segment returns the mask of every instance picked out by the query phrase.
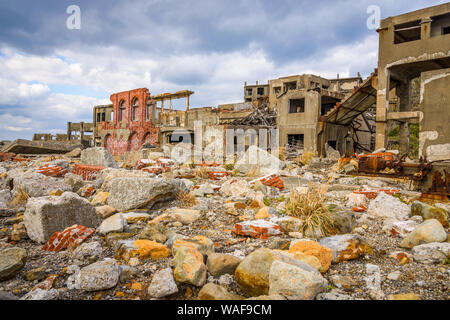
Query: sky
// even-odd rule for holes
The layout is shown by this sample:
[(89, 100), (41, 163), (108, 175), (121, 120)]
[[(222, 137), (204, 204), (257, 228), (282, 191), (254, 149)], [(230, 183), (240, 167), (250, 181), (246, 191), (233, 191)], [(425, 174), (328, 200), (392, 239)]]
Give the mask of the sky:
[[(328, 78), (356, 76), (359, 71), (364, 79), (377, 67), (378, 37), (375, 28), (368, 28), (367, 21), (371, 21), (373, 12), (367, 10), (371, 6), (378, 6), (381, 19), (443, 3), (448, 1), (402, 0), (361, 1), (347, 0), (163, 0), (41, 0), (0, 0), (0, 140), (32, 139), (33, 133), (65, 133), (67, 122), (92, 122), (92, 108), (96, 105), (111, 103), (109, 98), (112, 93), (145, 87), (154, 95), (188, 89), (195, 92), (190, 101), (192, 107), (202, 107), (243, 101), (243, 83), (266, 83), (269, 79), (298, 74), (314, 74)], [(80, 8), (80, 19), (74, 21), (74, 12), (66, 10), (74, 4)], [(68, 19), (69, 26), (78, 21), (80, 28), (67, 28)], [(181, 108), (184, 104), (183, 100), (173, 104)]]

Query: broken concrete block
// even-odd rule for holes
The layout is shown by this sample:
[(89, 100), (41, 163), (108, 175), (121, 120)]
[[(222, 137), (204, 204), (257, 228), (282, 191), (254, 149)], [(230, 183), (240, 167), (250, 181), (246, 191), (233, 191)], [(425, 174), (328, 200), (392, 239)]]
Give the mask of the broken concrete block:
[(111, 181), (111, 188), (108, 199), (108, 205), (112, 206), (120, 211), (142, 208), (144, 207), (151, 208), (156, 202), (169, 200), (174, 198), (178, 191), (173, 182), (165, 179), (149, 178), (116, 178)]
[(63, 230), (73, 225), (81, 225), (95, 228), (99, 224), (100, 219), (96, 213), (95, 208), (85, 199), (71, 192), (65, 192), (61, 197), (50, 196), (35, 198), (30, 198), (27, 203), (24, 215), (24, 220), (28, 235), (31, 240), (42, 243), (46, 242), (54, 232)]
[(97, 147), (95, 148), (90, 148), (86, 149), (81, 152), (81, 163), (83, 164), (95, 166), (102, 166), (104, 167), (119, 168), (113, 158), (112, 154), (106, 149), (102, 147)]

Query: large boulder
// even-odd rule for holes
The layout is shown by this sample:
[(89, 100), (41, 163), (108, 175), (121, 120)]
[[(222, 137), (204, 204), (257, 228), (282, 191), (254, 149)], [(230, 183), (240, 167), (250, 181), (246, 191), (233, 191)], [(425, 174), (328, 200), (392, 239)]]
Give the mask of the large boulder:
[(98, 226), (100, 219), (96, 213), (95, 208), (85, 199), (72, 192), (65, 192), (60, 197), (54, 196), (48, 196), (36, 198), (30, 198), (27, 203), (24, 215), (24, 222), (29, 238), (34, 241), (42, 243), (46, 242), (54, 232), (63, 230), (74, 225), (81, 225), (94, 228)]
[(84, 149), (81, 153), (81, 163), (86, 165), (99, 166), (116, 168), (118, 167), (111, 153), (106, 149), (102, 147), (92, 148)]
[(328, 270), (331, 265), (333, 258), (333, 251), (329, 248), (325, 247), (314, 241), (306, 240), (299, 240), (294, 244), (290, 246), (289, 252), (293, 254), (300, 253), (307, 255), (316, 257), (320, 262), (320, 270), (318, 271), (325, 272)]
[(333, 253), (333, 263), (354, 259), (358, 258), (362, 254), (370, 252), (370, 247), (366, 244), (364, 240), (361, 236), (354, 234), (346, 234), (344, 235), (338, 235), (325, 238), (319, 241), (320, 245), (331, 249)]
[(207, 268), (204, 263), (203, 256), (195, 247), (191, 245), (192, 246), (182, 246), (177, 250), (173, 260), (174, 266), (175, 266), (174, 273), (175, 280), (179, 282), (191, 284), (199, 287), (203, 285), (206, 281), (207, 273)]
[(434, 242), (436, 243), (431, 243), (415, 246), (412, 250), (413, 257), (415, 261), (426, 264), (439, 264), (443, 263), (449, 259), (450, 253), (450, 243), (447, 242), (443, 243)]
[(9, 248), (0, 252), (0, 281), (6, 280), (12, 278), (22, 270), (27, 260), (27, 251), (24, 249), (16, 247), (12, 247), (14, 248)]
[(282, 161), (278, 158), (265, 151), (254, 145), (251, 145), (248, 149), (243, 156), (238, 159), (235, 165), (235, 169), (247, 174), (255, 170), (259, 172), (256, 173), (263, 175), (266, 175), (278, 172), (279, 170), (283, 170), (286, 166), (286, 163)]
[(97, 231), (101, 234), (105, 235), (112, 232), (122, 232), (127, 224), (127, 223), (125, 219), (122, 214), (118, 213), (102, 221)]
[(405, 220), (410, 216), (411, 210), (409, 206), (399, 200), (399, 199), (385, 193), (381, 192), (376, 199), (372, 200), (369, 205), (367, 210), (367, 214), (371, 216), (384, 219), (387, 218), (393, 218), (397, 220)]
[(221, 300), (219, 301), (228, 300), (243, 300), (244, 298), (240, 296), (231, 293), (225, 288), (219, 285), (213, 284), (214, 283), (209, 283), (203, 286), (203, 287), (198, 294), (199, 301), (200, 300)]
[(40, 197), (50, 195), (51, 192), (56, 190), (67, 191), (72, 191), (72, 187), (59, 179), (51, 177), (48, 177), (42, 174), (31, 171), (21, 174), (19, 172), (11, 173), (13, 170), (9, 172), (7, 176), (11, 178), (11, 183), (13, 186), (13, 195), (16, 195), (19, 191), (23, 191), (30, 197)]
[(312, 300), (320, 293), (326, 291), (329, 282), (319, 274), (315, 272), (310, 272), (296, 266), (280, 261), (274, 261), (270, 268), (269, 279), (269, 295), (281, 295), (285, 297), (289, 300)]
[(158, 298), (162, 298), (174, 294), (178, 292), (178, 288), (174, 279), (172, 269), (170, 268), (159, 270), (159, 271), (155, 273), (153, 277), (150, 285), (148, 288), (148, 293), (151, 297)]
[(111, 259), (109, 260), (99, 261), (85, 267), (80, 270), (76, 277), (75, 285), (77, 289), (80, 289), (86, 291), (93, 291), (106, 290), (115, 287), (119, 281), (120, 271), (119, 265), (117, 264), (115, 260)]
[(313, 272), (320, 274), (316, 269), (307, 264), (302, 262), (287, 254), (265, 248), (261, 248), (253, 252), (244, 259), (241, 262), (236, 269), (235, 276), (236, 281), (245, 293), (251, 296), (267, 295), (269, 292), (269, 277), (271, 265), (275, 261), (281, 261), (298, 267), (309, 272)]
[(112, 206), (120, 211), (124, 211), (134, 209), (145, 207), (151, 208), (156, 202), (169, 200), (174, 198), (178, 191), (173, 182), (165, 179), (149, 178), (116, 178), (111, 181), (111, 188), (108, 199), (108, 205)]
[(237, 257), (231, 255), (218, 253), (213, 253), (208, 255), (207, 264), (208, 271), (214, 276), (217, 277), (226, 274), (234, 274), (235, 270), (241, 261), (241, 259)]
[(418, 245), (435, 242), (443, 242), (447, 240), (447, 234), (445, 230), (439, 221), (435, 219), (430, 219), (421, 224), (415, 229), (410, 233), (401, 241), (400, 246), (404, 248), (412, 248)]
[(414, 201), (411, 206), (411, 216), (417, 216), (415, 215), (421, 216), (424, 220), (435, 219), (439, 221), (444, 227), (449, 228), (449, 221), (448, 223), (449, 216), (447, 213), (447, 211), (442, 208), (435, 207), (419, 201)]

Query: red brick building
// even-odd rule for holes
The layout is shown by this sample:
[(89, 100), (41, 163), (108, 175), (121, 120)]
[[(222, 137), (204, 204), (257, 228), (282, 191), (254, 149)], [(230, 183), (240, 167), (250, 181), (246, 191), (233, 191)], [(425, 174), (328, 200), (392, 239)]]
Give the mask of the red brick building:
[(158, 139), (159, 129), (155, 127), (156, 104), (151, 98), (148, 88), (141, 88), (112, 94), (110, 98), (113, 104), (113, 117), (112, 122), (103, 122), (102, 126), (101, 135), (104, 147), (110, 151), (114, 155), (121, 155), (128, 151), (138, 151), (145, 142), (157, 146), (159, 145)]

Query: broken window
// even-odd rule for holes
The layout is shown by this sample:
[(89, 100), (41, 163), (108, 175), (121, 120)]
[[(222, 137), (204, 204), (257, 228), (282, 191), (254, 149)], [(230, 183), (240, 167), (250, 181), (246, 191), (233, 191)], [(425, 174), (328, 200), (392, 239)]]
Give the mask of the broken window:
[(431, 37), (445, 35), (450, 33), (450, 13), (448, 13), (443, 15), (432, 17), (431, 28)]
[(273, 90), (274, 94), (279, 95), (281, 92), (281, 87), (274, 87)]
[(264, 95), (264, 88), (263, 87), (259, 87), (257, 90), (257, 94), (260, 95)]
[(139, 105), (139, 100), (136, 98), (134, 98), (132, 102), (132, 121), (137, 121), (139, 117), (138, 115)]
[(394, 43), (396, 44), (413, 41), (420, 40), (421, 38), (421, 29), (420, 20), (410, 22), (394, 26)]
[(123, 121), (123, 117), (125, 113), (125, 102), (122, 100), (119, 104), (119, 108), (118, 121)]
[(299, 149), (303, 149), (304, 145), (304, 134), (289, 134), (288, 137), (288, 145), (298, 147)]
[(302, 99), (290, 99), (289, 102), (289, 113), (303, 113), (305, 110), (305, 98), (300, 98)]
[(285, 92), (291, 90), (296, 90), (297, 88), (297, 83), (296, 81), (294, 82), (288, 82), (284, 83), (285, 88)]
[(146, 103), (145, 116), (146, 121), (150, 120), (152, 112), (152, 104), (150, 103), (151, 99), (149, 98), (148, 98)]
[(251, 96), (253, 91), (251, 88), (247, 88), (249, 89), (246, 89), (246, 96)]
[(251, 98), (247, 98), (246, 97), (245, 102), (252, 102), (252, 99)]
[(327, 143), (329, 146), (336, 150), (337, 150), (337, 141), (333, 140), (335, 141), (329, 140)]

